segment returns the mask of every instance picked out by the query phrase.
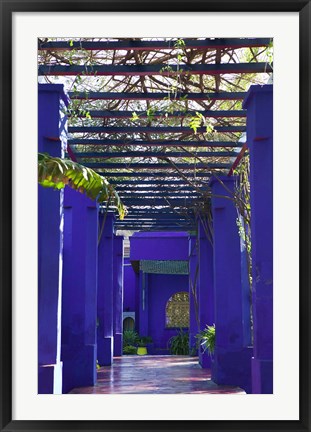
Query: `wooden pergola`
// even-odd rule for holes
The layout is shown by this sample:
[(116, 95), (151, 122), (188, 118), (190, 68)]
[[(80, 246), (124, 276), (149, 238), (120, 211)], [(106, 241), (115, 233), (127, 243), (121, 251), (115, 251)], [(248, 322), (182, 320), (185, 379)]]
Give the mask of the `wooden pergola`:
[(269, 38), (239, 39), (165, 39), (149, 40), (139, 39), (59, 40), (38, 42), (39, 58), (39, 75), (51, 80), (61, 77), (69, 83), (71, 88), (69, 94), (73, 106), (68, 111), (69, 125), (68, 154), (71, 159), (95, 170), (113, 184), (128, 210), (125, 220), (115, 222), (115, 228), (119, 230), (174, 230), (193, 231), (195, 227), (195, 216), (199, 208), (205, 205), (209, 198), (209, 181), (212, 176), (231, 176), (240, 161), (247, 153), (247, 143), (241, 139), (246, 130), (246, 111), (240, 108), (245, 94), (246, 83), (264, 83), (272, 68), (268, 61), (262, 61), (264, 54), (271, 45)]

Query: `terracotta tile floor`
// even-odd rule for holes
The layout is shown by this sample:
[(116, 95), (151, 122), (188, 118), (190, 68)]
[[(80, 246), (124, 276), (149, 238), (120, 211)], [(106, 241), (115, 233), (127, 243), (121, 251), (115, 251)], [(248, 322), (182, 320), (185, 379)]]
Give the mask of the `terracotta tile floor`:
[(176, 394), (180, 393), (185, 394), (200, 394), (204, 393), (215, 394), (246, 394), (240, 388), (228, 386), (217, 386), (211, 379), (210, 370), (200, 368), (197, 357), (179, 356), (156, 356), (149, 355), (145, 356), (126, 356), (115, 358), (112, 367), (103, 367), (98, 370), (98, 379), (97, 384), (93, 387), (85, 387), (73, 389), (70, 393), (73, 394)]

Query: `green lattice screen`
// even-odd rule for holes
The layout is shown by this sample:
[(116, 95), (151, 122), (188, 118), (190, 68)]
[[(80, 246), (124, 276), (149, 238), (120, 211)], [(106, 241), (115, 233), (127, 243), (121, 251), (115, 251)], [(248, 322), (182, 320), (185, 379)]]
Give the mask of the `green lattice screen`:
[(159, 274), (173, 274), (188, 275), (189, 273), (188, 261), (167, 260), (163, 261), (159, 260), (140, 260), (140, 270), (146, 273)]

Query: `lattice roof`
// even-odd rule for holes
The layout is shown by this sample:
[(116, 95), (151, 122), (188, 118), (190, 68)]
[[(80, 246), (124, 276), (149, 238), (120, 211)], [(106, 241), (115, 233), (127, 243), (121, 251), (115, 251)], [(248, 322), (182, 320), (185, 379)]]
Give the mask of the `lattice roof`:
[(239, 141), (246, 128), (245, 122), (246, 112), (241, 108), (245, 92), (250, 84), (264, 84), (272, 71), (271, 60), (271, 40), (267, 38), (244, 39), (240, 38), (226, 39), (201, 38), (185, 39), (180, 38), (128, 39), (63, 39), (49, 40), (42, 38), (38, 42), (40, 82), (63, 82), (72, 102), (69, 111), (69, 127), (68, 154), (72, 159), (92, 168), (106, 177), (115, 187), (129, 211), (125, 221), (115, 223), (118, 229), (135, 230), (193, 230), (195, 209), (206, 205), (209, 197), (208, 181), (212, 175), (231, 175), (238, 162), (247, 152), (247, 144)]

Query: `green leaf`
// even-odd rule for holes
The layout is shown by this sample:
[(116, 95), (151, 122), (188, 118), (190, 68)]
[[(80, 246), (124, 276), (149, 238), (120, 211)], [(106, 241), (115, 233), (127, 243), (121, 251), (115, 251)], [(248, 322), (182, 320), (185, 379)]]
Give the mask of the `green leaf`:
[(104, 201), (111, 197), (118, 210), (120, 219), (124, 218), (127, 212), (126, 208), (121, 201), (118, 194), (105, 178), (101, 176), (91, 169), (77, 163), (68, 159), (63, 159), (52, 157), (47, 154), (39, 153), (38, 156), (38, 181), (41, 186), (53, 188), (59, 190), (63, 188), (67, 185), (72, 188), (86, 194), (90, 199), (97, 199), (98, 204)]
[(133, 121), (135, 121), (139, 120), (139, 117), (136, 112), (134, 112), (133, 111), (132, 116), (131, 120)]

